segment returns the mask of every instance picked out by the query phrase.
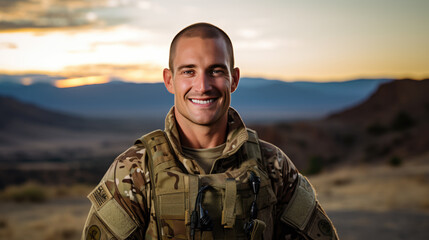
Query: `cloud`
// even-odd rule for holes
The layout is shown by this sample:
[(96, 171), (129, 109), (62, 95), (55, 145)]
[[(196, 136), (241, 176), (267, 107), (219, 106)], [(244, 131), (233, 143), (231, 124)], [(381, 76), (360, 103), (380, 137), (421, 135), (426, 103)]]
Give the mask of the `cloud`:
[(32, 29), (49, 30), (61, 28), (91, 27), (98, 26), (110, 26), (123, 23), (128, 20), (126, 14), (123, 12), (112, 10), (114, 6), (115, 8), (135, 6), (146, 10), (150, 8), (150, 2), (144, 1), (130, 0), (126, 1), (122, 0), (66, 0), (68, 1), (60, 0), (0, 0), (0, 7), (2, 11), (0, 15), (0, 31), (15, 31), (25, 29)]
[(260, 35), (259, 32), (253, 29), (241, 29), (238, 31), (238, 35), (243, 38), (250, 39), (252, 39), (258, 37)]
[(242, 41), (236, 41), (234, 45), (235, 49), (244, 50), (269, 50), (274, 49), (279, 45), (278, 41), (274, 40), (266, 39), (268, 40), (262, 40)]
[(10, 42), (0, 42), (0, 49), (4, 48), (7, 49), (16, 49), (18, 48), (17, 44)]
[(70, 78), (74, 78), (92, 76), (106, 76), (112, 79), (116, 78), (124, 81), (141, 82), (158, 82), (162, 81), (162, 67), (152, 64), (126, 64), (122, 65), (114, 64), (84, 64), (86, 65), (69, 66), (65, 68), (57, 74)]
[(13, 0), (15, 1), (7, 0), (0, 0), (0, 8), (4, 10), (5, 12), (17, 7), (19, 5), (26, 3), (31, 3), (31, 0)]
[[(87, 49), (71, 50), (70, 49), (69, 53), (79, 54), (77, 53), (87, 53), (87, 52), (91, 53), (95, 53), (98, 48), (108, 46), (113, 46), (113, 47), (117, 46), (121, 46), (121, 45), (129, 47), (139, 47), (144, 45), (145, 44), (141, 41), (113, 41), (111, 42), (95, 42), (91, 43)], [(0, 47), (1, 49), (1, 45), (0, 43)]]

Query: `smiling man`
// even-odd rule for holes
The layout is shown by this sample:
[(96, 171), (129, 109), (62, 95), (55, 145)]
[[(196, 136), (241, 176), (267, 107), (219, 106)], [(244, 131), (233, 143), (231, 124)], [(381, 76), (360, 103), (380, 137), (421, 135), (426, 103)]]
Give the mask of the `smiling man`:
[(314, 190), (306, 178), (300, 174), (288, 157), (277, 147), (258, 138), (256, 132), (246, 128), (237, 112), (230, 107), (231, 95), (237, 88), (240, 75), (239, 69), (234, 67), (233, 47), (229, 37), (220, 29), (208, 23), (197, 23), (184, 29), (173, 39), (170, 49), (169, 69), (164, 69), (163, 76), (166, 89), (174, 95), (174, 106), (166, 116), (165, 131), (157, 130), (138, 139), (133, 146), (117, 157), (99, 184), (87, 197), (93, 202), (81, 239), (338, 239), (335, 228), (317, 201)]
[(164, 69), (164, 78), (165, 84), (169, 92), (175, 95), (174, 109), (175, 117), (179, 127), (182, 145), (198, 149), (203, 148), (210, 148), (220, 145), (225, 142), (226, 131), (219, 131), (227, 128), (228, 109), (230, 105), (231, 92), (235, 91), (238, 85), (239, 77), (239, 68), (233, 68), (233, 63), (232, 52), (228, 50), (227, 44), (224, 38), (207, 38), (193, 35), (199, 33), (185, 33), (177, 38), (176, 42), (172, 46), (170, 69)]

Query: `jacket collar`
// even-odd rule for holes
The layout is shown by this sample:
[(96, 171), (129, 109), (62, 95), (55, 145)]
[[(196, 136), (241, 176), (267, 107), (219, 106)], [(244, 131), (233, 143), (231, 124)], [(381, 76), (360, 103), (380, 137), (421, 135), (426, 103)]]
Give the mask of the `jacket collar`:
[[(236, 110), (231, 107), (228, 110), (228, 123), (227, 136), (223, 153), (219, 159), (225, 159), (235, 154), (248, 139), (248, 134), (244, 123)], [(166, 117), (165, 122), (165, 132), (169, 140), (171, 146), (178, 159), (184, 166), (189, 173), (201, 173), (202, 171), (194, 160), (188, 158), (184, 156), (181, 145), (180, 140), (179, 133), (177, 128), (177, 124), (174, 113), (174, 107), (172, 107)]]

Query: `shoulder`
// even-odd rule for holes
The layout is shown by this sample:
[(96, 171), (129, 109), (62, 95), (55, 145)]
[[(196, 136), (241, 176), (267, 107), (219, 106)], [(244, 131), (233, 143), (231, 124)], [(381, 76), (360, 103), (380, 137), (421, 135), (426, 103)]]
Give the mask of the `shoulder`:
[(115, 236), (121, 239), (124, 239), (130, 236), (144, 236), (144, 228), (148, 224), (147, 220), (149, 211), (146, 199), (146, 182), (144, 167), (145, 150), (141, 146), (133, 145), (121, 154), (115, 159), (98, 185), (88, 196), (92, 204), (92, 209), (90, 213), (84, 229), (84, 236), (90, 234), (91, 229), (88, 227), (95, 225), (101, 234), (105, 236)]
[(262, 159), (266, 168), (268, 174), (271, 180), (273, 189), (277, 197), (279, 203), (283, 203), (288, 202), (296, 186), (299, 172), (298, 171), (288, 156), (278, 147), (270, 143), (263, 140), (259, 140), (261, 151)]
[(136, 189), (141, 189), (145, 186), (148, 181), (146, 164), (144, 160), (146, 152), (144, 147), (138, 144), (130, 147), (122, 153), (117, 157), (115, 159), (106, 173), (103, 178), (102, 181), (106, 183), (112, 193), (115, 192), (125, 197), (129, 197), (131, 193), (129, 191)]
[(273, 144), (260, 139), (259, 138), (259, 143), (260, 145), (262, 158), (268, 168), (269, 172), (275, 171), (279, 171), (284, 174), (290, 174), (296, 172), (297, 172), (297, 170), (295, 166), (289, 157), (278, 147)]
[(136, 168), (140, 168), (143, 167), (144, 163), (144, 158), (146, 151), (144, 147), (140, 144), (137, 144), (132, 146), (126, 150), (117, 157), (113, 163), (117, 165), (116, 170), (119, 171), (118, 168), (121, 169), (125, 169), (123, 170), (129, 171)]
[(145, 150), (143, 146), (139, 145), (133, 145), (120, 154), (115, 158), (103, 179), (113, 177), (113, 175), (122, 169), (125, 170), (130, 170), (134, 167), (139, 167), (137, 166), (142, 165), (142, 160), (145, 154)]

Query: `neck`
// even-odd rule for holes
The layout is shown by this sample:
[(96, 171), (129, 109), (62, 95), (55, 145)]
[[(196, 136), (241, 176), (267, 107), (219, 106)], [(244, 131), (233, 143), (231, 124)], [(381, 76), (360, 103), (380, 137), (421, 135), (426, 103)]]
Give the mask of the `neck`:
[(220, 145), (224, 143), (226, 138), (227, 132), (227, 119), (228, 114), (226, 113), (221, 119), (214, 124), (210, 125), (199, 125), (189, 121), (185, 119), (176, 118), (177, 124), (177, 128), (179, 132), (181, 144), (186, 147), (197, 149), (212, 148)]

